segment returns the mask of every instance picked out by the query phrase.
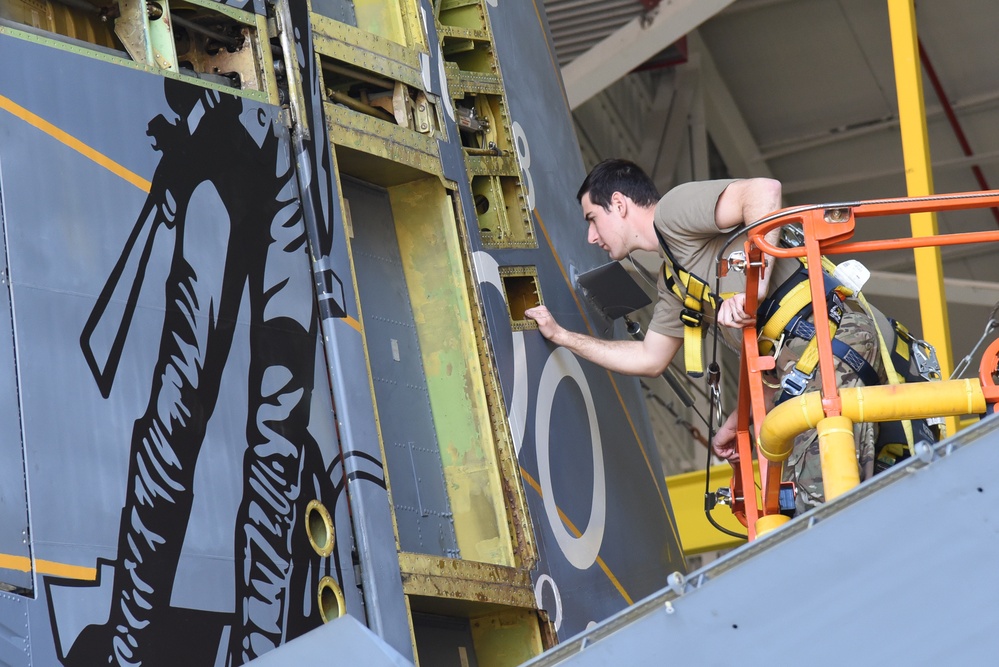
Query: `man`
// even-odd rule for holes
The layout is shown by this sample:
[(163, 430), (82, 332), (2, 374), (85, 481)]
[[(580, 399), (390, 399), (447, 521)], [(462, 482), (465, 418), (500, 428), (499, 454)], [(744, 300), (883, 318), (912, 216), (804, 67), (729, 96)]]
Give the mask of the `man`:
[[(780, 182), (763, 178), (684, 183), (659, 198), (653, 182), (636, 164), (615, 158), (600, 163), (590, 172), (577, 193), (588, 227), (588, 241), (605, 249), (613, 260), (620, 260), (636, 249), (657, 251), (677, 267), (696, 276), (715, 289), (715, 259), (729, 233), (782, 207)], [(563, 329), (544, 305), (527, 310), (525, 315), (537, 321), (539, 330), (547, 339), (600, 366), (623, 374), (655, 377), (664, 372), (684, 343), (684, 303), (668, 287), (660, 274), (655, 311), (643, 341), (604, 340)], [(785, 478), (797, 481), (799, 510), (821, 502), (822, 488), (817, 439), (812, 431), (796, 438), (794, 451), (786, 464)], [(858, 309), (844, 312), (836, 336), (862, 357), (875, 376), (867, 375), (868, 383), (878, 381), (880, 363), (876, 332), (870, 318)], [(756, 323), (756, 314), (746, 312), (745, 275), (731, 272), (721, 280), (721, 293), (735, 293), (716, 308), (705, 307), (704, 324), (717, 321), (731, 333)], [(772, 294), (800, 271), (798, 260), (776, 260), (766, 256), (767, 268), (759, 284), (759, 299)], [(875, 426), (862, 423), (856, 427), (861, 480), (873, 473)], [(792, 371), (808, 341), (790, 335), (777, 356), (777, 376), (769, 379), (776, 385), (785, 374)], [(739, 458), (735, 448), (735, 416), (734, 412), (711, 443), (717, 454), (732, 461)], [(837, 358), (837, 376), (840, 387), (861, 383), (856, 370)], [(816, 372), (803, 391), (818, 390), (822, 379)], [(767, 240), (776, 244), (780, 230), (769, 232)]]

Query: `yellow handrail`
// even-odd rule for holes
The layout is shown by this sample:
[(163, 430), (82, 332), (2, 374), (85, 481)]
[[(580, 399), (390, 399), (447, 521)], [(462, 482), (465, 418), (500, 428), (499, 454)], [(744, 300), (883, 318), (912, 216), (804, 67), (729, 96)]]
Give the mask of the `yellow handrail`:
[[(854, 422), (880, 422), (982, 413), (986, 408), (986, 400), (980, 383), (972, 378), (946, 381), (846, 388), (840, 390), (843, 416)], [(825, 418), (820, 391), (814, 391), (785, 401), (768, 413), (761, 426), (758, 451), (769, 460), (778, 463), (787, 459), (792, 450), (794, 438), (799, 434), (818, 425)]]

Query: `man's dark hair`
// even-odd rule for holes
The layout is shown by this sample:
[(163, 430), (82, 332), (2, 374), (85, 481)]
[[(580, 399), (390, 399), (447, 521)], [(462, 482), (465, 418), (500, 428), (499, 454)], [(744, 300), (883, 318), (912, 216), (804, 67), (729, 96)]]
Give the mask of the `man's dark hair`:
[(657, 189), (648, 175), (633, 162), (622, 159), (606, 159), (595, 166), (586, 177), (577, 194), (577, 200), (581, 201), (584, 194), (588, 194), (591, 202), (605, 209), (609, 209), (613, 192), (619, 192), (633, 200), (638, 206), (647, 207), (655, 205), (660, 198)]

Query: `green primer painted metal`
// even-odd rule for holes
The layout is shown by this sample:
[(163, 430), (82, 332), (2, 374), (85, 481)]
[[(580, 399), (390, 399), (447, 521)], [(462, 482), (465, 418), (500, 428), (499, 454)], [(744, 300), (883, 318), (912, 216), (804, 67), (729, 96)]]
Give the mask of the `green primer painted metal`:
[(217, 0), (182, 0), (173, 3), (173, 8), (177, 9), (187, 5), (191, 5), (201, 7), (226, 16), (238, 22), (248, 25), (254, 25), (256, 14), (251, 12), (227, 5), (222, 3)]
[(225, 93), (239, 96), (261, 102), (269, 102), (268, 96), (265, 92), (253, 90), (241, 90), (154, 67), (146, 66), (124, 57), (115, 56), (104, 52), (70, 44), (54, 39), (50, 39), (31, 33), (0, 25), (0, 35), (5, 35), (64, 51), (129, 68), (153, 73)]
[(469, 176), (484, 176), (488, 175), (520, 177), (520, 167), (515, 156), (511, 154), (501, 156), (466, 156), (466, 164)]
[(506, 610), (471, 620), (471, 629), (478, 667), (516, 667), (539, 655), (543, 650), (536, 612), (524, 610)]
[(422, 89), (424, 84), (420, 67), (419, 51), (404, 47), (392, 41), (322, 16), (313, 15), (313, 27), (314, 47), (317, 53), (384, 76), (392, 80), (399, 81), (411, 86)]
[(441, 453), (458, 542), (463, 559), (512, 566), (515, 562), (485, 389), (482, 377), (483, 373), (477, 353), (478, 345), (471, 322), (472, 314), (461, 245), (450, 199), (437, 179), (424, 179), (389, 189), (402, 259), (421, 348), (432, 412)]
[(502, 81), (499, 74), (468, 71), (460, 69), (458, 65), (452, 62), (448, 62), (444, 65), (449, 88), (453, 94), (457, 91), (462, 91), (468, 93), (484, 93), (496, 95), (500, 95), (504, 93)]
[(437, 142), (433, 138), (383, 120), (327, 102), (325, 109), (331, 140), (335, 145), (348, 147), (396, 163), (400, 163), (427, 173), (440, 176), (442, 172)]
[(362, 30), (379, 36), (403, 45), (407, 45), (406, 32), (399, 0), (355, 0), (354, 7), (358, 27)]

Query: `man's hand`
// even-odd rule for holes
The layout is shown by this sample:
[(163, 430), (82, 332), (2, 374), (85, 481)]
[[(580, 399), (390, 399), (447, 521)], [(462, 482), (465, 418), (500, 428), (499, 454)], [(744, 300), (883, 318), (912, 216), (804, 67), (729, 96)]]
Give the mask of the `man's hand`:
[(546, 306), (541, 305), (525, 310), (525, 316), (536, 321), (540, 332), (548, 340), (555, 342), (555, 336), (563, 329), (554, 318)]
[(736, 431), (737, 429), (737, 413), (733, 412), (729, 416), (726, 421), (719, 429), (712, 440), (711, 445), (715, 455), (732, 463), (738, 462), (740, 457), (738, 452)]
[(727, 327), (740, 329), (748, 327), (754, 324), (757, 319), (753, 316), (745, 311), (746, 297), (745, 293), (739, 293), (723, 301), (718, 310), (717, 317), (719, 324)]

